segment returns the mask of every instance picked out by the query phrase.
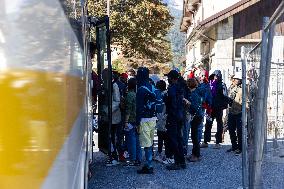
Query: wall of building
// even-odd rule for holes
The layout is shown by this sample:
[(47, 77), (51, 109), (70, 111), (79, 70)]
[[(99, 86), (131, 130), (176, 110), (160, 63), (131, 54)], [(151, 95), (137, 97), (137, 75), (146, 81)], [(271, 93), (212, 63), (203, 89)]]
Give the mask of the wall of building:
[[(206, 34), (210, 37), (214, 39), (219, 39), (215, 42), (209, 39), (211, 53), (216, 55), (212, 57), (212, 61), (211, 68), (214, 69), (220, 69), (220, 67), (223, 67), (223, 64), (229, 65), (230, 68), (232, 66), (233, 38), (233, 19), (231, 18), (226, 22), (219, 23), (217, 27), (214, 27)], [(194, 16), (193, 23), (188, 29), (187, 33), (187, 37), (190, 35), (194, 27), (198, 26), (198, 23), (211, 16), (227, 8), (240, 1), (241, 0), (218, 0), (218, 4), (215, 0), (202, 0), (202, 3), (197, 11)], [(202, 39), (198, 40), (195, 45), (195, 46), (187, 50), (186, 60), (186, 64), (188, 68), (193, 66), (191, 65), (201, 60), (204, 55), (205, 54), (201, 54)]]
[(230, 75), (234, 72), (233, 63), (233, 48), (234, 44), (233, 37), (233, 17), (230, 17), (224, 21), (221, 22), (216, 25), (216, 38), (217, 36), (216, 41), (212, 50), (212, 54), (216, 54), (212, 57), (211, 65), (210, 66), (210, 70), (214, 70), (218, 69), (222, 71), (223, 77), (225, 82), (229, 84), (229, 75)]
[[(261, 39), (261, 30), (263, 21), (263, 17), (271, 17), (281, 2), (283, 0), (262, 0), (254, 5), (242, 11), (235, 15), (234, 16), (234, 39)], [(276, 32), (276, 35), (284, 35), (284, 16), (282, 16), (278, 22), (275, 32)]]
[(221, 11), (233, 5), (242, 0), (217, 0), (219, 1), (213, 0), (202, 0), (201, 5), (196, 13), (195, 18), (196, 23), (200, 22)]
[(194, 64), (198, 63), (201, 59), (202, 58), (201, 51), (201, 41), (199, 40), (194, 44), (195, 45), (191, 47), (193, 48), (188, 49), (186, 57), (186, 64), (187, 68), (192, 68), (193, 64)]
[(211, 56), (211, 58), (209, 70), (213, 71), (218, 69), (222, 71), (223, 77), (226, 84), (229, 84), (229, 73), (230, 75), (234, 72), (233, 61), (233, 48), (234, 44), (233, 35), (233, 17), (229, 17), (229, 18), (217, 24), (204, 34), (216, 41), (211, 40), (207, 38), (200, 37), (200, 39), (195, 43), (194, 47), (190, 48), (186, 56), (186, 62), (187, 68), (191, 68), (193, 64), (197, 65), (202, 59), (206, 54), (202, 50), (202, 45), (204, 45), (204, 41), (209, 44), (209, 53)]

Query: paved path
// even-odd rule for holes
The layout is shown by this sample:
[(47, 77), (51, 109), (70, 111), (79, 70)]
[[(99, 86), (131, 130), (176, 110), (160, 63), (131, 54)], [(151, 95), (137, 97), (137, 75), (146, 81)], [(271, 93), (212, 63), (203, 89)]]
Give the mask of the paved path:
[[(165, 165), (155, 162), (154, 165), (154, 175), (138, 175), (136, 172), (137, 168), (133, 167), (124, 167), (120, 165), (115, 167), (106, 167), (104, 164), (106, 160), (106, 156), (99, 152), (95, 152), (94, 156), (95, 156), (94, 164), (92, 166), (92, 177), (89, 183), (89, 188), (92, 189), (117, 189), (126, 189), (130, 188), (145, 189), (194, 189), (235, 189), (240, 188), (242, 181), (241, 156), (237, 156), (232, 153), (227, 153), (226, 150), (230, 148), (230, 145), (228, 133), (225, 134), (225, 142), (220, 150), (212, 149), (213, 143), (206, 149), (201, 149), (202, 159), (199, 163), (191, 163), (187, 162), (187, 170), (170, 171), (166, 170)], [(284, 163), (280, 164), (280, 163), (266, 161), (264, 165), (264, 188), (284, 189)]]

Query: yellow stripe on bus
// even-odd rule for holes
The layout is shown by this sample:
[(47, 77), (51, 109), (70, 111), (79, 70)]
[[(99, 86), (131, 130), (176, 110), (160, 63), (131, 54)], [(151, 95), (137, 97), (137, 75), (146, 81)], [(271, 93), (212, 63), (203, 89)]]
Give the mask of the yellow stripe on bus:
[(36, 189), (40, 188), (65, 140), (69, 134), (83, 104), (85, 93), (85, 81), (78, 77), (56, 73), (52, 73), (33, 71), (9, 70), (11, 71), (0, 72), (0, 167), (0, 189)]

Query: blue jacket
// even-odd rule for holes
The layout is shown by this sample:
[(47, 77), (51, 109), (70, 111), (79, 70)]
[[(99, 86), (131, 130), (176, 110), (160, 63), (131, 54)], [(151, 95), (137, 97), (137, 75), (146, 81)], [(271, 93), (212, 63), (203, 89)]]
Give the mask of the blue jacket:
[(136, 76), (137, 81), (137, 85), (136, 102), (136, 124), (139, 125), (141, 121), (142, 118), (150, 118), (147, 111), (145, 110), (144, 105), (147, 99), (147, 95), (155, 95), (155, 94), (149, 93), (149, 91), (141, 86), (143, 86), (147, 87), (151, 92), (152, 90), (152, 86), (149, 82), (149, 70), (145, 68), (139, 68), (137, 72), (137, 78)]
[(165, 101), (166, 105), (167, 119), (171, 121), (182, 121), (184, 112), (183, 101), (182, 102), (183, 96), (183, 91), (180, 86), (179, 84), (171, 84), (168, 89), (168, 93)]
[(211, 92), (210, 85), (209, 83), (201, 83), (196, 90), (197, 90), (198, 93), (201, 98), (202, 102), (203, 104), (203, 102), (207, 103), (211, 108), (212, 104), (212, 96)]
[(116, 82), (119, 88), (120, 94), (121, 96), (125, 96), (126, 94), (127, 87), (125, 83), (124, 83), (119, 80), (116, 81)]

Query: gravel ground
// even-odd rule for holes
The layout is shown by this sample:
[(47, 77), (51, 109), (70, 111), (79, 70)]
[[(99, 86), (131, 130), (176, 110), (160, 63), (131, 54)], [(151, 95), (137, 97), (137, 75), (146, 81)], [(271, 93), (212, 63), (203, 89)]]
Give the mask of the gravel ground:
[[(236, 156), (232, 153), (227, 153), (226, 150), (230, 148), (228, 132), (225, 136), (225, 142), (220, 150), (212, 149), (213, 143), (206, 149), (201, 149), (202, 159), (200, 162), (192, 163), (187, 162), (187, 169), (183, 170), (171, 171), (166, 170), (165, 165), (154, 161), (154, 175), (138, 175), (136, 172), (137, 168), (133, 167), (124, 167), (121, 165), (114, 167), (106, 167), (104, 164), (106, 160), (106, 156), (99, 152), (95, 152), (95, 159), (91, 168), (92, 172), (92, 177), (89, 182), (89, 189), (103, 188), (112, 189), (130, 189), (134, 188), (141, 189), (181, 189), (185, 188), (190, 189), (234, 189), (241, 188), (242, 181), (241, 156)], [(263, 168), (264, 168), (264, 188), (280, 189), (284, 189), (284, 163), (277, 161), (271, 161), (271, 158), (266, 158)], [(191, 151), (191, 143), (189, 148)]]
[(263, 180), (264, 188), (280, 189), (284, 189), (284, 145), (283, 141), (282, 144), (280, 141), (279, 145), (280, 145), (278, 148), (274, 149), (272, 145), (272, 143), (268, 143), (267, 148), (267, 154), (265, 154), (265, 156), (263, 166)]

